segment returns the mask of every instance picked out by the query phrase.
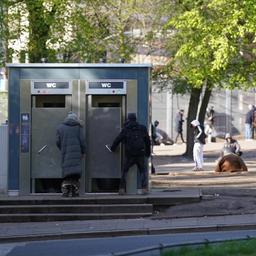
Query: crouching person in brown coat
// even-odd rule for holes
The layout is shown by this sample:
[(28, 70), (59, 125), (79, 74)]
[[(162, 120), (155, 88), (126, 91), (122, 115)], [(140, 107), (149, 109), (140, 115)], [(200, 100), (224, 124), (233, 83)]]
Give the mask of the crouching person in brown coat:
[(231, 153), (228, 154), (223, 156), (219, 161), (215, 169), (215, 172), (239, 172), (248, 171), (247, 167), (241, 157), (235, 154)]

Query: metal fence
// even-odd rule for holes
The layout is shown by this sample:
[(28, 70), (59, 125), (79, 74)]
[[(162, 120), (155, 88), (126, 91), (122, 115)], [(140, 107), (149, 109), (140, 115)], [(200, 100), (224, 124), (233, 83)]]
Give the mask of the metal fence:
[(7, 193), (7, 185), (8, 159), (8, 125), (0, 125), (0, 194)]
[[(215, 122), (214, 126), (218, 137), (223, 137), (227, 132), (237, 136), (244, 136), (244, 130), (245, 116), (248, 110), (248, 104), (256, 105), (256, 94), (254, 90), (247, 91), (235, 90), (232, 91), (228, 90), (213, 90), (209, 103), (209, 106), (213, 106), (215, 111)], [(157, 120), (159, 121), (159, 128), (165, 130), (172, 139), (175, 135), (175, 117), (179, 109), (184, 109), (185, 111), (184, 116), (186, 121), (187, 114), (190, 95), (189, 94), (181, 95), (172, 94), (169, 92), (152, 92), (152, 121)], [(183, 126), (184, 130), (184, 136), (186, 136), (186, 122), (185, 122)]]

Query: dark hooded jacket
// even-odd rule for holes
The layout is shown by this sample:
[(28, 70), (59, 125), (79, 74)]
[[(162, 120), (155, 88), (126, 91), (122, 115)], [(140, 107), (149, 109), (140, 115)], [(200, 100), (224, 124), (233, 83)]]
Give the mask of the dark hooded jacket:
[(56, 138), (56, 146), (60, 149), (62, 158), (61, 160), (63, 179), (71, 175), (81, 176), (82, 167), (81, 166), (81, 157), (85, 152), (85, 141), (82, 127), (80, 123), (74, 119), (70, 119), (66, 118), (63, 123), (59, 125), (57, 129)]
[(137, 156), (144, 156), (149, 157), (151, 153), (151, 145), (150, 138), (148, 134), (147, 128), (143, 125), (139, 124), (137, 121), (133, 120), (130, 120), (125, 123), (123, 128), (120, 133), (116, 138), (113, 143), (111, 147), (111, 150), (114, 152), (121, 141), (125, 146), (125, 153), (127, 157), (131, 156), (129, 149), (129, 146), (127, 142), (127, 136), (129, 132), (129, 129), (131, 129), (136, 126), (138, 126), (141, 131), (141, 136), (143, 137), (145, 149), (144, 152)]

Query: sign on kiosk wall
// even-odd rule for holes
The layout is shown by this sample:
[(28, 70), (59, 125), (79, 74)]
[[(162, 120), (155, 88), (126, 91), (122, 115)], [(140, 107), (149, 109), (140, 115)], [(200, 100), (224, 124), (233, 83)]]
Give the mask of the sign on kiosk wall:
[(23, 153), (27, 153), (29, 152), (30, 136), (30, 118), (29, 113), (21, 113), (21, 127), (20, 140), (20, 144), (21, 152)]
[(100, 95), (98, 94), (107, 95), (125, 95), (126, 93), (126, 81), (120, 80), (98, 80), (94, 81), (87, 81), (86, 86), (86, 94), (92, 94)]
[(32, 81), (31, 84), (31, 94), (35, 95), (46, 94), (63, 94), (67, 95), (68, 94), (72, 94), (72, 90), (71, 83), (68, 81), (62, 81), (48, 80), (46, 81), (40, 80), (36, 81)]

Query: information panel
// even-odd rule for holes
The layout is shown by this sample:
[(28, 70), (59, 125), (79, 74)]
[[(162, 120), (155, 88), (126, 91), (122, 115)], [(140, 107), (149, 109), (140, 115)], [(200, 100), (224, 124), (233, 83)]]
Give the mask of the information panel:
[(29, 152), (30, 136), (30, 118), (29, 113), (21, 113), (21, 123), (20, 140), (20, 148), (22, 153), (27, 153)]

